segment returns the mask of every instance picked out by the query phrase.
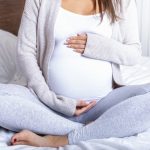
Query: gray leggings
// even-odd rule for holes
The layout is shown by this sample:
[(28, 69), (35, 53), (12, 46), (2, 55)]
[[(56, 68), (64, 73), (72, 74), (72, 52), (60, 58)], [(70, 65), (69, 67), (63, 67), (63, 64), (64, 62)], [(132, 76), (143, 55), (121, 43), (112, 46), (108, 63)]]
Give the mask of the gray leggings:
[[(0, 126), (16, 132), (21, 130), (26, 129), (30, 130), (39, 134), (43, 134), (62, 135), (68, 134), (69, 144), (74, 144), (80, 141), (94, 139), (113, 137), (122, 137), (134, 135), (140, 132), (144, 131), (150, 127), (150, 84), (141, 85), (133, 86), (126, 86), (116, 89), (111, 92), (104, 98), (97, 103), (92, 109), (78, 117), (68, 117), (52, 110), (39, 101), (39, 99), (34, 95), (25, 87), (17, 85), (7, 84), (0, 84)], [(84, 124), (91, 121), (94, 121), (87, 125)]]

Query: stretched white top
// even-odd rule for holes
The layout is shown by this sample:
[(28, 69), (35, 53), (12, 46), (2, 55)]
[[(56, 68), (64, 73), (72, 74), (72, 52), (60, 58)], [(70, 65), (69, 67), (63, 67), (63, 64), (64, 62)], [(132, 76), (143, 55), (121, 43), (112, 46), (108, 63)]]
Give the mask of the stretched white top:
[(74, 13), (64, 9), (60, 8), (57, 18), (55, 26), (55, 41), (56, 45), (51, 59), (49, 65), (49, 84), (54, 92), (58, 94), (77, 99), (86, 99), (84, 100), (98, 99), (98, 100), (105, 96), (112, 90), (112, 72), (111, 63), (104, 61), (97, 60), (88, 58), (82, 56), (78, 53), (73, 51), (73, 49), (67, 48), (64, 43), (68, 37), (75, 35), (78, 33), (89, 32), (101, 34), (104, 36), (110, 37), (112, 33), (112, 28), (109, 20), (105, 14), (104, 19), (102, 23), (100, 23), (100, 18), (99, 14), (95, 15), (90, 15), (86, 16)]
[[(19, 66), (23, 74), (27, 80), (27, 87), (33, 91), (43, 103), (49, 107), (49, 108), (59, 112), (68, 116), (73, 116), (76, 108), (77, 101), (68, 97), (65, 97), (61, 95), (57, 95), (49, 88), (48, 83), (48, 67), (49, 57), (47, 56), (52, 56), (54, 49), (55, 40), (53, 35), (54, 29), (55, 21), (57, 17), (60, 6), (61, 0), (53, 1), (55, 0), (42, 0), (42, 4), (40, 0), (26, 0), (25, 7), (18, 35), (17, 54), (17, 58)], [(136, 64), (140, 61), (141, 55), (141, 45), (139, 40), (138, 27), (138, 22), (136, 4), (134, 0), (122, 0), (122, 5), (123, 11), (118, 11), (117, 15), (121, 18), (113, 24), (112, 34), (111, 38), (107, 38), (107, 37), (96, 34), (91, 33), (87, 33), (88, 37), (86, 48), (82, 55), (89, 58), (95, 58), (101, 60), (106, 60), (112, 62), (113, 74), (113, 78), (115, 82), (122, 85), (126, 85), (122, 79), (122, 73), (120, 69), (120, 65), (129, 65), (131, 66)]]

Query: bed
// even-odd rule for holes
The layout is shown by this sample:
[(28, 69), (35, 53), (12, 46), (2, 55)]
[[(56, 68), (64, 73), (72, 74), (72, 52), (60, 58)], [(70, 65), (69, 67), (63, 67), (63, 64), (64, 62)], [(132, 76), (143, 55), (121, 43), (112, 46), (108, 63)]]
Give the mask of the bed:
[[(26, 146), (10, 146), (10, 142), (9, 144), (10, 139), (14, 133), (11, 131), (7, 130), (3, 128), (0, 128), (0, 150), (150, 150), (150, 129), (146, 131), (135, 136), (122, 138), (97, 139), (90, 140), (85, 142), (80, 142), (79, 144), (75, 145), (69, 145), (64, 147), (54, 148), (41, 148)], [(0, 0), (0, 29), (2, 29), (11, 33), (17, 36), (19, 26), (22, 12), (23, 10), (24, 4), (24, 0)], [(129, 84), (133, 84), (150, 83), (150, 60), (148, 57), (145, 57), (141, 58), (140, 64), (136, 65), (133, 70), (129, 67), (122, 67), (123, 77), (126, 83)], [(8, 83), (15, 83), (13, 78), (13, 80), (9, 81)], [(0, 44), (2, 44), (1, 41), (2, 41), (0, 36)], [(20, 84), (20, 81), (18, 81), (18, 84)], [(16, 50), (15, 48), (11, 50)], [(14, 35), (13, 38), (15, 37)]]

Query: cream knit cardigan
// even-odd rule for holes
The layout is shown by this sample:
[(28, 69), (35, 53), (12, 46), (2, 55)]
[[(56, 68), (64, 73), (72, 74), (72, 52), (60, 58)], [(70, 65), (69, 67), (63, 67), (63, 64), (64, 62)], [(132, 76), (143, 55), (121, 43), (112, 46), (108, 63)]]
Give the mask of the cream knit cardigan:
[[(63, 114), (70, 116), (74, 115), (76, 108), (76, 100), (66, 97), (62, 95), (56, 95), (47, 84), (48, 76), (48, 61), (51, 57), (54, 49), (55, 44), (54, 35), (54, 26), (58, 11), (61, 4), (61, 0), (26, 0), (26, 4), (24, 10), (18, 36), (18, 47), (17, 56), (18, 62), (23, 73), (27, 80), (28, 88), (46, 105), (52, 109)], [(114, 81), (119, 84), (123, 84), (120, 74), (120, 65), (135, 65), (138, 61), (141, 56), (141, 48), (139, 40), (138, 29), (137, 12), (136, 7), (135, 0), (122, 0), (123, 6), (122, 11), (118, 11), (118, 15), (122, 18), (120, 20), (113, 24), (113, 33), (111, 38), (107, 38), (100, 35), (95, 34), (91, 33), (87, 33), (88, 36), (87, 43), (83, 57), (87, 57), (97, 59), (109, 61), (112, 63), (113, 75)]]

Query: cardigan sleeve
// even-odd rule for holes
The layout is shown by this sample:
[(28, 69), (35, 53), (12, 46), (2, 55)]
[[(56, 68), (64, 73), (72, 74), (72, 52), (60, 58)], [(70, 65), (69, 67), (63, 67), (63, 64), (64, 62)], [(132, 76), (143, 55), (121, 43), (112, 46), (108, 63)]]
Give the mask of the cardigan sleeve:
[(18, 36), (18, 46), (17, 55), (19, 66), (27, 80), (28, 88), (35, 93), (42, 102), (52, 109), (63, 114), (70, 116), (74, 115), (76, 109), (76, 105), (77, 101), (71, 98), (65, 97), (61, 95), (57, 95), (52, 91), (49, 88), (41, 71), (37, 61), (37, 27), (38, 13), (40, 6), (40, 0), (26, 0), (26, 3), (22, 18)]
[(121, 65), (125, 65), (130, 66), (137, 64), (141, 55), (141, 45), (139, 39), (138, 23), (137, 10), (135, 0), (124, 0), (123, 7), (122, 5), (123, 11), (123, 18), (121, 18), (119, 22), (119, 26), (122, 38), (122, 41), (120, 41), (116, 39), (111, 38), (107, 38), (101, 35), (91, 33), (87, 33), (87, 44), (84, 52), (82, 55), (86, 57), (108, 61), (114, 63)]

